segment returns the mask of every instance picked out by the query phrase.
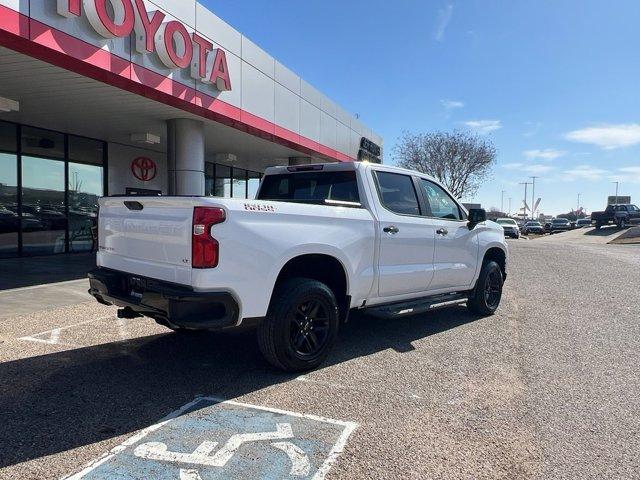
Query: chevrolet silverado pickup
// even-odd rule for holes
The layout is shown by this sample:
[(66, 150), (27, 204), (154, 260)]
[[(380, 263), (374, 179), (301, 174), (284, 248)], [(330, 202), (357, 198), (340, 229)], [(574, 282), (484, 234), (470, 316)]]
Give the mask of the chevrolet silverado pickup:
[(481, 316), (492, 315), (499, 306), (506, 274), (508, 251), (502, 227), (487, 220), (485, 210), (467, 210), (436, 180), (420, 173), (382, 165), (355, 162), (268, 168), (254, 200), (205, 197), (107, 197), (100, 200), (98, 269), (90, 273), (90, 293), (102, 304), (120, 306), (118, 313), (122, 318), (150, 317), (173, 331), (230, 329), (245, 326), (257, 326), (258, 347), (268, 362), (285, 371), (302, 371), (315, 368), (325, 360), (341, 324), (355, 308), (385, 318), (424, 312), (439, 306), (466, 302), (469, 309)]

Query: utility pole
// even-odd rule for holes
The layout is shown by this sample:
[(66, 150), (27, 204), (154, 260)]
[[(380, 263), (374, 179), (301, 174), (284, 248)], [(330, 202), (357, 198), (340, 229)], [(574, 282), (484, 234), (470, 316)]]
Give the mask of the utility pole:
[(531, 210), (531, 214), (532, 220), (535, 220), (535, 187), (536, 179), (541, 178), (536, 176), (529, 177), (532, 179), (532, 197)]
[(528, 193), (527, 195), (528, 189), (528, 185), (532, 185), (531, 184), (530, 182), (520, 182), (519, 185), (524, 185), (524, 201), (523, 205), (524, 219), (526, 222), (527, 218), (527, 199)]
[(506, 192), (507, 191), (503, 190), (501, 192), (501, 213), (504, 213), (504, 196)]
[(578, 200), (576, 212), (576, 222), (578, 218), (578, 213), (580, 209), (580, 205), (581, 193), (578, 193)]

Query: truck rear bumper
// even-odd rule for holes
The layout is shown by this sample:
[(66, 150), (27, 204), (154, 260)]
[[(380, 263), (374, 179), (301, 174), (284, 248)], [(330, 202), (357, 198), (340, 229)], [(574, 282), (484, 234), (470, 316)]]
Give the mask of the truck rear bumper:
[(90, 286), (89, 293), (101, 303), (118, 306), (129, 309), (137, 314), (153, 318), (161, 323), (180, 328), (218, 330), (238, 325), (239, 307), (234, 297), (229, 292), (196, 292), (188, 287), (103, 268), (99, 268), (89, 273)]

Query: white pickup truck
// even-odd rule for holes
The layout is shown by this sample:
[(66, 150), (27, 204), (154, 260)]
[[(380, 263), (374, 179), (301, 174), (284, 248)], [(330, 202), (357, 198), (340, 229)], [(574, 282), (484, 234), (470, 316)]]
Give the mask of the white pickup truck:
[(364, 163), (335, 163), (327, 164), (268, 168), (254, 200), (201, 197), (108, 197), (100, 200), (98, 269), (90, 273), (90, 292), (100, 303), (120, 305), (119, 316), (126, 318), (146, 316), (175, 331), (224, 329), (257, 324), (258, 345), (268, 362), (286, 371), (302, 371), (318, 367), (326, 358), (340, 326), (356, 308), (382, 317), (418, 313), (443, 304), (466, 302), (470, 309), (480, 315), (492, 315), (498, 308), (506, 275), (508, 251), (502, 227), (487, 220), (484, 210), (466, 211), (445, 188), (429, 176), (393, 167)]

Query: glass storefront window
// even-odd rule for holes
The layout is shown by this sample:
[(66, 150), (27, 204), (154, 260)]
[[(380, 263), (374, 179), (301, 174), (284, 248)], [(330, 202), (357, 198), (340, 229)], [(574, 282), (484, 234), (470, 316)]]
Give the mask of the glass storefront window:
[(232, 190), (233, 198), (239, 198), (243, 199), (247, 198), (247, 181), (246, 174), (247, 176), (247, 171), (243, 169), (233, 168), (233, 188)]
[(260, 180), (262, 175), (258, 172), (248, 171), (248, 186), (247, 190), (248, 192), (247, 199), (255, 199), (260, 184)]
[(69, 136), (69, 161), (75, 161), (85, 163), (90, 163), (96, 165), (103, 165), (104, 146), (104, 142), (86, 138), (73, 136)]
[(231, 168), (223, 165), (216, 164), (215, 169), (215, 181), (214, 196), (227, 198), (231, 197)]
[(65, 154), (64, 141), (64, 134), (46, 130), (29, 127), (22, 127), (22, 150), (23, 154), (40, 156), (50, 158), (58, 158), (63, 159)]
[(64, 161), (23, 156), (22, 161), (22, 219), (23, 241), (23, 255), (43, 255), (59, 253), (64, 253), (66, 249), (66, 238), (67, 220), (65, 212), (65, 165)]
[(245, 198), (254, 199), (258, 190), (262, 176), (260, 172), (255, 172), (240, 168), (211, 163), (207, 162), (205, 166), (205, 194), (208, 196), (214, 196), (227, 198), (231, 197), (245, 199)]
[(69, 217), (69, 252), (89, 252), (94, 250), (97, 233), (97, 223), (98, 201), (99, 197), (103, 196), (103, 168), (95, 165), (88, 165), (69, 162), (69, 183), (68, 187)]
[(8, 152), (17, 152), (17, 126), (14, 124), (4, 122), (0, 122), (0, 150)]
[(205, 196), (214, 196), (215, 192), (215, 164), (206, 162), (205, 165)]
[(29, 256), (74, 252), (90, 252), (96, 250), (98, 198), (104, 195), (105, 175), (104, 165), (106, 149), (105, 142), (33, 127), (0, 121), (0, 259), (22, 255)]
[(15, 257), (18, 253), (18, 236), (19, 228), (18, 199), (17, 156), (12, 154), (0, 153), (0, 258)]

